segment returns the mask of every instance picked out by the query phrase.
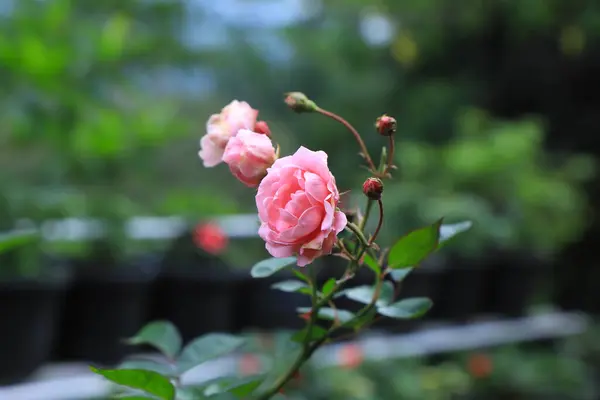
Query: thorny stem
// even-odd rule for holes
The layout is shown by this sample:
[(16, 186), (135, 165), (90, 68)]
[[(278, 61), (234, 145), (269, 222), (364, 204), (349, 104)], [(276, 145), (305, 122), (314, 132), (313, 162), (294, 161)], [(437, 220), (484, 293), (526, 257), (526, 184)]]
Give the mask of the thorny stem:
[(370, 156), (365, 144), (357, 130), (348, 122), (344, 119), (336, 114), (316, 106), (316, 111), (321, 114), (328, 117), (333, 119), (342, 124), (353, 134), (359, 145), (362, 153), (369, 167), (370, 171), (375, 172), (376, 170), (375, 166)]
[(359, 227), (362, 233), (363, 232), (364, 232), (365, 227), (368, 220), (370, 216), (370, 214), (373, 204), (373, 200), (369, 199), (366, 206), (365, 213), (363, 217), (359, 223)]

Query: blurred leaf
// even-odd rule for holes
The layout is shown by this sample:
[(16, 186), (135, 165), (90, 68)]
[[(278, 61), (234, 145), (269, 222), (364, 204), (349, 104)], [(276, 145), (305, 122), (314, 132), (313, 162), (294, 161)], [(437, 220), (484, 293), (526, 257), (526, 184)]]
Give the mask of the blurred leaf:
[(204, 391), (204, 395), (209, 396), (224, 393), (231, 393), (239, 398), (243, 398), (254, 392), (261, 384), (266, 377), (262, 376), (253, 376), (241, 378), (220, 378), (208, 384)]
[(225, 334), (212, 333), (199, 337), (186, 346), (181, 353), (177, 360), (177, 368), (180, 374), (185, 372), (205, 362), (225, 355), (232, 352), (243, 345), (245, 340), (236, 336)]
[(176, 327), (170, 321), (154, 321), (145, 326), (133, 337), (128, 339), (128, 343), (135, 345), (146, 344), (154, 346), (169, 358), (174, 358), (181, 349), (182, 341), (180, 334)]
[(100, 54), (102, 58), (110, 60), (117, 58), (123, 53), (124, 46), (131, 24), (129, 19), (125, 15), (116, 13), (106, 23), (102, 31), (100, 41)]
[(414, 268), (401, 268), (403, 269), (391, 270), (389, 274), (395, 282), (401, 282), (412, 272)]
[(175, 376), (176, 372), (175, 368), (171, 365), (167, 363), (162, 363), (157, 361), (151, 360), (143, 360), (131, 359), (123, 362), (119, 365), (117, 369), (130, 369), (147, 370), (151, 371), (156, 372), (164, 376)]
[[(343, 291), (343, 295), (352, 300), (365, 304), (370, 304), (374, 296), (375, 286), (364, 286), (350, 288)], [(388, 304), (393, 301), (394, 291), (393, 283), (385, 281), (382, 284), (379, 296), (376, 302), (376, 306), (383, 306)]]
[(376, 308), (372, 308), (372, 309), (363, 315), (357, 318), (353, 322), (351, 326), (356, 330), (360, 329), (366, 325), (372, 322), (377, 315), (377, 310)]
[[(327, 335), (327, 330), (317, 325), (312, 327), (311, 334), (309, 341), (314, 341), (320, 339), (326, 335)], [(301, 330), (296, 332), (292, 335), (291, 340), (298, 343), (303, 343), (308, 331), (308, 327), (306, 327)]]
[(308, 284), (309, 282), (310, 284), (310, 280), (307, 275), (303, 273), (297, 269), (293, 269), (292, 271), (294, 275)]
[(263, 260), (254, 265), (251, 270), (251, 276), (255, 278), (262, 278), (270, 276), (275, 273), (287, 267), (296, 262), (296, 257), (287, 257), (285, 258), (271, 258)]
[(411, 232), (398, 240), (391, 249), (388, 256), (388, 268), (395, 269), (406, 268), (416, 266), (421, 262), (437, 248), (439, 240), (439, 232), (442, 222), (442, 218), (435, 223), (431, 225)]
[(0, 253), (28, 244), (32, 242), (38, 237), (39, 233), (37, 230), (18, 230), (0, 234)]
[(384, 307), (378, 307), (377, 311), (381, 314), (388, 317), (400, 319), (412, 319), (417, 318), (423, 315), (431, 308), (433, 304), (431, 300), (427, 298), (408, 298)]
[(294, 280), (284, 280), (286, 281), (277, 282), (270, 287), (273, 289), (280, 290), (286, 292), (298, 292), (306, 294), (310, 294), (311, 293), (310, 289), (308, 285), (302, 282)]
[(330, 279), (326, 281), (323, 285), (322, 290), (321, 290), (324, 296), (326, 296), (330, 294), (333, 290), (336, 284), (336, 279), (334, 278), (330, 278)]
[(451, 224), (445, 224), (440, 226), (439, 233), (439, 240), (438, 249), (448, 244), (454, 237), (471, 229), (474, 224), (470, 221), (464, 221), (459, 223)]
[(161, 399), (166, 400), (173, 400), (175, 397), (175, 388), (172, 384), (169, 379), (155, 372), (151, 371), (131, 369), (115, 370), (107, 370), (90, 367), (93, 372), (103, 376), (107, 379), (117, 384), (144, 391), (150, 394), (157, 396)]
[[(335, 309), (327, 307), (323, 307), (319, 309), (318, 316), (319, 319), (330, 320), (334, 320), (337, 318), (342, 324), (354, 318), (356, 316), (351, 312), (346, 310), (340, 309)], [(312, 308), (306, 307), (301, 307), (297, 308), (297, 312), (304, 314), (310, 312)]]

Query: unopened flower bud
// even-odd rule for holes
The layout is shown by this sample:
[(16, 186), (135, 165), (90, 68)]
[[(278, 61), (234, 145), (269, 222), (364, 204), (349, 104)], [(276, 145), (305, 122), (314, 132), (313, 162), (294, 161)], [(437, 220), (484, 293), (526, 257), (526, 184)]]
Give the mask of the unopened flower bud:
[(266, 134), (265, 135), (270, 137), (271, 135), (271, 133), (267, 123), (264, 121), (257, 121), (254, 128), (254, 132), (262, 134)]
[(371, 177), (364, 182), (363, 187), (363, 193), (369, 198), (373, 200), (380, 200), (384, 188), (383, 183), (379, 178)]
[(377, 132), (383, 136), (389, 136), (393, 135), (396, 131), (397, 124), (396, 119), (385, 114), (377, 118), (375, 126), (377, 130)]
[(304, 112), (311, 112), (315, 111), (317, 107), (315, 103), (309, 99), (306, 95), (300, 92), (289, 92), (291, 93), (286, 93), (285, 102), (292, 110), (299, 113)]

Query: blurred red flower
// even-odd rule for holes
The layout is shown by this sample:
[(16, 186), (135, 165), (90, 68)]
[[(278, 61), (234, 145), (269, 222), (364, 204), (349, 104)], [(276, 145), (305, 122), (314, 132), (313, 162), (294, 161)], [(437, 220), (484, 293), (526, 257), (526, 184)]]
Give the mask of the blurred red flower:
[(193, 236), (195, 244), (200, 248), (209, 253), (214, 255), (222, 253), (226, 248), (228, 244), (228, 238), (222, 229), (217, 224), (211, 223), (204, 223), (196, 226)]
[(340, 365), (345, 368), (353, 369), (361, 365), (364, 359), (364, 355), (362, 350), (360, 346), (354, 344), (350, 344), (341, 348), (338, 354)]
[(253, 354), (245, 354), (240, 358), (238, 367), (241, 374), (245, 376), (254, 375), (260, 373), (262, 368), (260, 358)]
[(467, 368), (469, 372), (473, 377), (478, 378), (483, 378), (488, 377), (492, 373), (493, 367), (492, 362), (489, 356), (485, 354), (481, 353), (477, 353), (469, 356)]

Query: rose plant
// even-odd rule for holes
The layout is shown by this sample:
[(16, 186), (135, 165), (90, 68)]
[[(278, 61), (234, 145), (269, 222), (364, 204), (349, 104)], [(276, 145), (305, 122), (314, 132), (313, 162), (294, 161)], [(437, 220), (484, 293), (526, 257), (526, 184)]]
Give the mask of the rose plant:
[[(266, 122), (257, 120), (258, 112), (244, 102), (234, 101), (208, 120), (206, 135), (201, 139), (199, 155), (206, 167), (213, 167), (225, 161), (234, 176), (247, 186), (257, 188), (255, 199), (260, 223), (258, 234), (265, 242), (267, 251), (274, 257), (257, 263), (251, 270), (252, 277), (260, 279), (297, 264), (293, 271), (298, 280), (288, 280), (274, 284), (274, 289), (305, 294), (311, 298), (312, 307), (297, 309), (298, 316), (306, 321), (306, 327), (289, 337), (289, 342), (297, 344), (293, 358), (280, 375), (278, 367), (249, 376), (222, 378), (194, 388), (181, 385), (181, 376), (189, 370), (205, 362), (242, 348), (245, 344), (244, 338), (228, 334), (214, 333), (202, 336), (183, 347), (177, 328), (167, 321), (153, 321), (128, 341), (132, 344), (145, 344), (153, 346), (165, 356), (165, 364), (130, 361), (116, 369), (91, 369), (113, 382), (143, 392), (142, 398), (177, 399), (219, 399), (234, 398), (269, 399), (283, 391), (286, 384), (298, 376), (300, 369), (319, 347), (329, 342), (342, 330), (360, 331), (380, 316), (402, 319), (419, 318), (431, 308), (432, 302), (426, 298), (411, 298), (395, 301), (396, 292), (384, 278), (389, 275), (395, 282), (401, 281), (429, 255), (442, 247), (454, 236), (469, 229), (471, 225), (469, 221), (444, 226), (441, 219), (403, 236), (389, 249), (380, 248), (376, 241), (384, 220), (383, 181), (391, 178), (394, 170), (394, 143), (397, 124), (393, 117), (384, 114), (376, 120), (375, 131), (388, 140), (381, 153), (380, 164), (376, 166), (357, 130), (343, 118), (318, 106), (300, 92), (286, 94), (285, 102), (293, 111), (318, 113), (337, 121), (347, 128), (358, 143), (369, 175), (362, 188), (366, 198), (366, 208), (349, 219), (340, 208), (340, 193), (334, 176), (327, 166), (327, 153), (302, 147), (291, 155), (279, 158), (279, 147), (272, 144), (272, 134)], [(337, 279), (331, 278), (320, 287), (317, 283), (314, 260), (332, 253), (348, 261), (345, 273)], [(370, 269), (376, 277), (374, 285), (345, 290), (345, 286), (361, 267)], [(337, 309), (332, 300), (340, 296), (345, 296), (364, 305), (357, 313)], [(379, 223), (373, 233), (368, 233), (365, 228), (375, 206)], [(345, 230), (349, 235), (340, 235)]]

